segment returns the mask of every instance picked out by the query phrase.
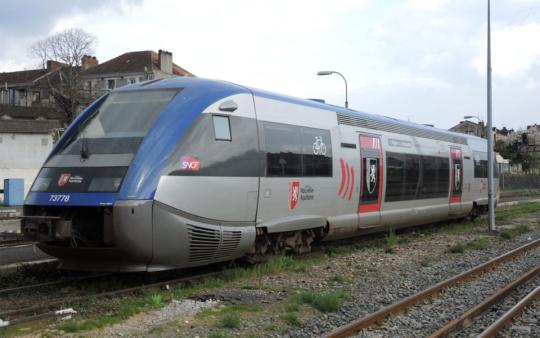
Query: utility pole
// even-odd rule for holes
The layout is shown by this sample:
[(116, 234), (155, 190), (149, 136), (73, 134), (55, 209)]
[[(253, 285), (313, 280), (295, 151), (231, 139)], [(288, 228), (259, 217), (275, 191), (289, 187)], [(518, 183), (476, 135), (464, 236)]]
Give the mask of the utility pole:
[(487, 12), (487, 145), (488, 167), (488, 210), (489, 214), (488, 219), (490, 232), (496, 230), (495, 220), (494, 187), (493, 170), (494, 172), (493, 143), (492, 118), (492, 92), (491, 81), (492, 83), (491, 75), (492, 71), (491, 66), (491, 41), (490, 18), (490, 0), (488, 0), (487, 5), (488, 5)]

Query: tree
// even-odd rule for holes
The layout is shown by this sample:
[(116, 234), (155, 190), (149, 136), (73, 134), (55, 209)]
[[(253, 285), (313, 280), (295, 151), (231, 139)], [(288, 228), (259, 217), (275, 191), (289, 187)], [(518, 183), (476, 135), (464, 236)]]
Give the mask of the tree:
[(31, 55), (40, 59), (43, 68), (45, 68), (49, 60), (61, 63), (61, 67), (56, 71), (47, 75), (47, 81), (50, 93), (54, 98), (57, 106), (65, 115), (64, 122), (68, 123), (72, 121), (76, 115), (78, 109), (84, 99), (85, 95), (81, 77), (82, 65), (82, 57), (85, 55), (90, 55), (94, 53), (94, 47), (96, 43), (96, 37), (81, 29), (69, 29), (48, 37), (33, 44), (30, 48)]

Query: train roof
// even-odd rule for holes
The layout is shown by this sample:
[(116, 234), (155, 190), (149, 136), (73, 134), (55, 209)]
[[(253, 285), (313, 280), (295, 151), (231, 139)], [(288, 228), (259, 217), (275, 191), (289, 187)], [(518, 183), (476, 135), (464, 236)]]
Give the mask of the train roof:
[(454, 139), (467, 139), (477, 143), (486, 140), (475, 136), (449, 131), (444, 129), (428, 126), (381, 115), (373, 114), (324, 103), (319, 102), (312, 100), (299, 98), (255, 88), (239, 85), (231, 82), (193, 77), (174, 77), (172, 78), (152, 80), (129, 85), (116, 90), (120, 91), (138, 89), (149, 89), (195, 87), (212, 87), (216, 89), (232, 90), (239, 93), (252, 93), (256, 96), (325, 110), (340, 114), (345, 116), (378, 122), (385, 125), (393, 125), (428, 133), (444, 134)]

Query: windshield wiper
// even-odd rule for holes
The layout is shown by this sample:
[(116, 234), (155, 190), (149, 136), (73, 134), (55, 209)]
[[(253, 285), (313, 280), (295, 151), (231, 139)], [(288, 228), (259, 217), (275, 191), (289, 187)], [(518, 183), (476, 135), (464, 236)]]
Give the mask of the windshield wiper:
[(81, 136), (80, 147), (80, 156), (82, 160), (84, 160), (88, 159), (89, 155), (89, 151), (88, 140), (85, 136), (85, 132), (84, 130), (93, 118), (95, 118), (98, 113), (99, 113), (100, 109), (96, 109), (89, 117), (78, 126), (78, 132)]

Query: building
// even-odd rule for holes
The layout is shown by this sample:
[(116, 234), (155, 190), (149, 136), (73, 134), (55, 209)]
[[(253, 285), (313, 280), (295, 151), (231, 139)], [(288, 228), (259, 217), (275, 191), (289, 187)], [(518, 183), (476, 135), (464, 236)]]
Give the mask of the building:
[(487, 130), (485, 125), (482, 121), (477, 123), (467, 120), (463, 120), (465, 121), (460, 121), (459, 124), (449, 129), (451, 131), (477, 136), (479, 137), (486, 138)]
[[(38, 69), (0, 73), (0, 189), (3, 188), (3, 178), (23, 178), (25, 182), (25, 193), (27, 193), (38, 171), (52, 148), (53, 136), (64, 126), (65, 116), (58, 107), (51, 92), (55, 88), (62, 89), (64, 63), (48, 60), (45, 69)], [(83, 106), (107, 91), (132, 83), (175, 76), (195, 76), (173, 62), (172, 53), (160, 49), (159, 52), (149, 51), (139, 51), (126, 53), (100, 64), (97, 58), (92, 56), (84, 56), (81, 60), (80, 74), (83, 80), (79, 95), (83, 98), (78, 102)]]
[(0, 73), (0, 105), (7, 105), (28, 107), (37, 106), (54, 106), (54, 98), (50, 94), (49, 87), (49, 81), (53, 82), (58, 81), (59, 77), (58, 73), (63, 65), (58, 62), (49, 60), (45, 69), (37, 69), (12, 72), (4, 72)]
[(53, 146), (53, 137), (51, 131), (62, 127), (60, 120), (61, 116), (55, 109), (47, 107), (27, 107), (4, 105), (0, 105), (0, 189), (3, 189), (3, 180), (7, 178), (23, 178), (25, 183), (25, 195), (28, 191), (33, 181), (39, 170)]
[(125, 85), (148, 80), (158, 79), (176, 76), (194, 76), (193, 74), (173, 62), (173, 56), (171, 52), (159, 50), (158, 53), (148, 50), (146, 51), (138, 51), (126, 53), (100, 64), (93, 58), (86, 56), (83, 59), (83, 67), (82, 76), (85, 82), (85, 87), (89, 95), (92, 97), (100, 96), (105, 92)]

